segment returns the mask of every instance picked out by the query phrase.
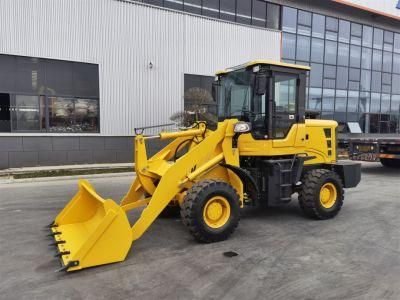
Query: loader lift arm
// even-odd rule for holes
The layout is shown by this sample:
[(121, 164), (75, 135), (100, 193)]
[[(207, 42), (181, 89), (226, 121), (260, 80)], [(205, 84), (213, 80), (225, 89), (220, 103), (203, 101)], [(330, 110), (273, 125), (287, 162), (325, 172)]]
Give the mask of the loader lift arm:
[[(185, 131), (161, 133), (157, 136), (147, 137), (139, 134), (135, 139), (135, 162), (136, 178), (119, 205), (111, 200), (105, 200), (98, 195), (90, 184), (83, 180), (79, 182), (79, 191), (75, 196), (56, 218), (50, 229), (56, 242), (57, 251), (62, 263), (63, 270), (72, 271), (92, 266), (121, 261), (125, 259), (133, 241), (139, 239), (164, 209), (173, 199), (177, 201), (182, 200), (182, 193), (193, 185), (199, 178), (203, 178), (210, 172), (231, 183), (239, 193), (241, 202), (243, 202), (243, 185), (241, 179), (232, 171), (219, 165), (223, 163), (233, 166), (239, 166), (239, 154), (237, 149), (232, 147), (233, 127), (237, 120), (227, 120), (219, 124), (218, 130), (207, 132), (205, 124), (199, 123), (197, 127)], [(171, 143), (148, 160), (144, 141), (155, 138), (165, 139), (174, 139)], [(191, 145), (190, 151), (174, 161), (175, 154), (183, 144), (190, 144), (191, 138), (199, 138), (199, 143)], [(145, 206), (138, 220), (131, 226), (126, 215), (130, 210)]]
[[(193, 135), (190, 131), (186, 132), (169, 133), (168, 135), (159, 134), (161, 139), (176, 138), (172, 143), (162, 150), (149, 160), (146, 159), (145, 154), (144, 141), (146, 138), (142, 136), (136, 137), (136, 147), (135, 156), (137, 177), (130, 190), (121, 203), (123, 208), (136, 202), (141, 201), (136, 191), (140, 190), (152, 195), (141, 215), (132, 228), (132, 241), (137, 240), (148, 228), (172, 199), (184, 189), (187, 183), (192, 183), (205, 172), (210, 170), (224, 160), (229, 165), (239, 166), (239, 157), (237, 149), (231, 148), (233, 135), (226, 134), (233, 131), (229, 126), (233, 126), (238, 121), (227, 120), (215, 131), (211, 133), (202, 141), (191, 149), (190, 153), (184, 155), (176, 161), (173, 165), (169, 165), (167, 161), (175, 151), (176, 147), (184, 141), (188, 136), (203, 135), (205, 129), (201, 123), (202, 129), (193, 130)], [(232, 178), (241, 187), (240, 178)], [(229, 173), (229, 177), (238, 177), (234, 172)], [(159, 180), (155, 190), (154, 179)], [(143, 205), (147, 203), (148, 200), (142, 201)], [(241, 197), (243, 200), (243, 192), (241, 192)]]

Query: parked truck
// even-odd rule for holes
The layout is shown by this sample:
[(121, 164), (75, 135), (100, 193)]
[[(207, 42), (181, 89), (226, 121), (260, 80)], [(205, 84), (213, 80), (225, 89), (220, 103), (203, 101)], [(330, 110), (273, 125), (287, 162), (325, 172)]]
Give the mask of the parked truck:
[(360, 161), (381, 162), (382, 165), (386, 167), (396, 168), (400, 168), (400, 134), (372, 134), (362, 133), (357, 127), (358, 123), (354, 124), (349, 123), (350, 133), (342, 134), (339, 142), (347, 147), (350, 159)]

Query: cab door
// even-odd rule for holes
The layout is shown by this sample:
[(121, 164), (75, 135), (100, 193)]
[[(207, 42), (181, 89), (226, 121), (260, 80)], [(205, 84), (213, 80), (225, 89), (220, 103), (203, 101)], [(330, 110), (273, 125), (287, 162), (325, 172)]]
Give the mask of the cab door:
[(304, 126), (298, 125), (299, 119), (298, 107), (300, 78), (298, 74), (275, 72), (273, 78), (273, 92), (274, 98), (272, 116), (272, 129), (273, 147), (293, 147), (298, 144), (297, 141), (299, 133), (298, 130), (302, 130)]

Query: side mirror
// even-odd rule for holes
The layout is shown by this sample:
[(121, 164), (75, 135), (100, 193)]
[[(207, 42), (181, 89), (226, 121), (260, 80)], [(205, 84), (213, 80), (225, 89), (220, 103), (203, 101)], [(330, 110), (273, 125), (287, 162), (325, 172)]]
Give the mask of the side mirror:
[(267, 74), (257, 74), (256, 78), (255, 91), (257, 95), (263, 95), (266, 93), (267, 89), (267, 78), (268, 80)]

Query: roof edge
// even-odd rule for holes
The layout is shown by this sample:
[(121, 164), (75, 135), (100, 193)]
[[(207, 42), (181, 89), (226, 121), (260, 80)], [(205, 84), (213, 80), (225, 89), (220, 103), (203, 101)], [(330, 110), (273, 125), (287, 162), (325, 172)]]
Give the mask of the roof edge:
[(369, 12), (374, 14), (379, 15), (392, 19), (399, 21), (400, 21), (400, 17), (399, 17), (395, 15), (380, 11), (361, 5), (354, 3), (349, 2), (345, 0), (331, 0), (334, 2), (351, 7)]
[(309, 66), (299, 65), (282, 62), (278, 61), (268, 60), (254, 60), (242, 64), (237, 66), (227, 68), (224, 70), (220, 70), (215, 73), (217, 75), (221, 75), (226, 74), (232, 71), (239, 70), (237, 69), (245, 68), (261, 64), (269, 65), (286, 67), (291, 68), (300, 69), (308, 71), (312, 70)]

